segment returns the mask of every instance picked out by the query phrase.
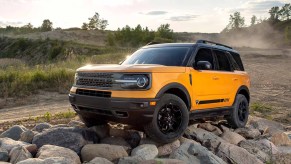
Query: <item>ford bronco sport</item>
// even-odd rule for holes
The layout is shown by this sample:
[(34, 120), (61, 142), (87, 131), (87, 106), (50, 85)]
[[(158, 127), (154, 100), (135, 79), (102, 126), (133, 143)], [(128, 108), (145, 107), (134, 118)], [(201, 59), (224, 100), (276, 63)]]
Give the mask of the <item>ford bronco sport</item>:
[(105, 124), (109, 121), (134, 125), (143, 126), (147, 135), (157, 141), (164, 143), (170, 142), (181, 136), (188, 125), (190, 119), (194, 119), (215, 118), (224, 117), (232, 127), (236, 128), (240, 127), (244, 127), (248, 119), (250, 95), (249, 93), (250, 81), (248, 74), (245, 71), (240, 56), (237, 51), (228, 46), (204, 40), (200, 40), (195, 43), (182, 43), (150, 44), (141, 48), (135, 52), (121, 64), (117, 65), (90, 65), (79, 68), (75, 76), (75, 82), (70, 91), (69, 98), (71, 104), (82, 120), (87, 126), (91, 126), (101, 124)]

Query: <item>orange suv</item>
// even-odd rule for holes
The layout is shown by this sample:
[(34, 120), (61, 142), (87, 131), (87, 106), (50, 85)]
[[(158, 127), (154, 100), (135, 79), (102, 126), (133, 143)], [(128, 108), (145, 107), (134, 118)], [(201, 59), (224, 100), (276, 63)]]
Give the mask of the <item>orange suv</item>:
[(150, 44), (141, 48), (135, 52), (121, 64), (117, 65), (89, 65), (78, 69), (75, 78), (75, 82), (70, 91), (69, 98), (71, 105), (78, 114), (83, 122), (88, 126), (104, 124), (110, 121), (144, 127), (146, 134), (155, 140), (163, 143), (167, 143), (177, 139), (183, 134), (188, 125), (190, 119), (217, 118), (223, 116), (233, 128), (244, 127), (248, 119), (249, 111), (250, 93), (249, 95), (250, 81), (248, 74), (245, 71), (239, 53), (230, 47), (221, 44), (203, 40), (200, 40), (195, 43), (182, 43)]

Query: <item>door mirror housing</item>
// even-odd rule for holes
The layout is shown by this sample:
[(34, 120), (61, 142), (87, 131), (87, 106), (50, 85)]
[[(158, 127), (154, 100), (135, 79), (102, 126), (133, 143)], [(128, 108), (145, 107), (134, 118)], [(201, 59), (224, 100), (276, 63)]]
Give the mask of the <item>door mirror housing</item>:
[(198, 70), (212, 70), (212, 64), (210, 62), (206, 61), (198, 61), (195, 68)]

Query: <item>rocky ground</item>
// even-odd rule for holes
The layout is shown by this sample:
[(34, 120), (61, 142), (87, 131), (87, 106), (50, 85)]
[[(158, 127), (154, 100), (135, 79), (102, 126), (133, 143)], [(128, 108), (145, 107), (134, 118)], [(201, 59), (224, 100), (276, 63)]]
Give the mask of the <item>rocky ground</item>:
[(189, 125), (183, 136), (174, 142), (167, 144), (156, 143), (146, 136), (143, 132), (132, 129), (128, 126), (117, 124), (111, 124), (86, 128), (82, 122), (74, 120), (66, 124), (52, 125), (48, 123), (40, 123), (32, 128), (27, 128), (21, 125), (15, 125), (0, 134), (0, 164), (10, 163), (15, 164), (50, 164), (54, 163), (69, 164), (78, 164), (82, 163), (99, 164), (107, 164), (116, 163), (120, 164), (137, 163), (151, 164), (160, 163), (170, 164), (197, 163), (212, 163), (216, 164), (233, 163), (241, 164), (268, 163), (291, 164), (291, 128), (276, 122), (256, 117), (251, 117), (246, 128), (232, 129), (223, 121), (217, 122), (207, 122)]

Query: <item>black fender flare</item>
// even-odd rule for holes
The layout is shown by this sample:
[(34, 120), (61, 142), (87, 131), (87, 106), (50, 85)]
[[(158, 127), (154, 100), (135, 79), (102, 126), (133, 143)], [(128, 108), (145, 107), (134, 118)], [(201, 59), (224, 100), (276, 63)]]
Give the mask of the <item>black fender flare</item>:
[(161, 88), (158, 93), (157, 93), (155, 98), (160, 98), (164, 93), (170, 89), (178, 89), (182, 91), (186, 96), (188, 104), (186, 104), (190, 110), (191, 106), (191, 98), (189, 93), (185, 86), (179, 83), (173, 82), (174, 83), (170, 83)]
[(249, 97), (246, 97), (249, 103), (250, 101), (250, 93), (248, 87), (244, 85), (240, 86), (236, 93), (235, 99), (233, 105), (235, 104), (237, 95), (243, 90), (247, 92), (248, 96)]

